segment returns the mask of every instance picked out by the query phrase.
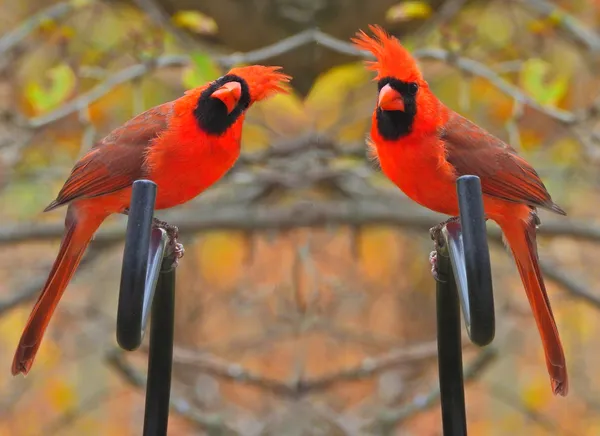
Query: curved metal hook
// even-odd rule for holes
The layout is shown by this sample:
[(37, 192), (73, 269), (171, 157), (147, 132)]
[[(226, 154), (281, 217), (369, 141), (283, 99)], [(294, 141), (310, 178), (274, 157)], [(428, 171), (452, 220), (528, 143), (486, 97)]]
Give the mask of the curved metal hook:
[(463, 316), (469, 337), (474, 344), (484, 346), (491, 343), (495, 335), (495, 320), (493, 290), (490, 260), (486, 229), (482, 194), (480, 181), (478, 177), (469, 175), (460, 177), (457, 182), (457, 189), (460, 213), (460, 222), (450, 222), (443, 229), (444, 238), (447, 244), (453, 271), (461, 303)]
[(165, 253), (167, 234), (163, 229), (152, 228), (152, 223), (157, 185), (150, 180), (138, 180), (133, 183), (132, 194), (128, 217), (122, 270), (117, 319), (117, 341), (122, 348), (131, 351), (139, 347), (143, 339), (158, 278), (162, 261)]

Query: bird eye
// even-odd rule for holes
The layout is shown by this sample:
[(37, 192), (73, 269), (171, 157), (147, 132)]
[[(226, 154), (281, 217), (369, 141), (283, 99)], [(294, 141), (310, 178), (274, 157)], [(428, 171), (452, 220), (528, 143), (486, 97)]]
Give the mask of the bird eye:
[(413, 82), (408, 84), (408, 90), (411, 95), (415, 95), (418, 91), (419, 87), (418, 84)]

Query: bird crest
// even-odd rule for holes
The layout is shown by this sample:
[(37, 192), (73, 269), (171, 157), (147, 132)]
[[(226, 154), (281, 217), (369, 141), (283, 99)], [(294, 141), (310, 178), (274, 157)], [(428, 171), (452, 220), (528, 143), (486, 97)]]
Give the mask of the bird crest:
[(371, 52), (375, 57), (376, 61), (365, 61), (367, 68), (377, 73), (376, 80), (386, 77), (393, 77), (406, 82), (422, 82), (422, 76), (415, 59), (401, 44), (398, 39), (388, 34), (382, 27), (375, 25), (368, 26), (375, 37), (367, 35), (363, 30), (357, 32), (356, 37), (351, 40), (357, 48)]
[(281, 67), (273, 66), (252, 65), (247, 66), (232, 68), (228, 74), (236, 75), (246, 80), (249, 88), (252, 102), (257, 102), (277, 93), (288, 93), (290, 89), (285, 85), (290, 81), (291, 77), (281, 72)]

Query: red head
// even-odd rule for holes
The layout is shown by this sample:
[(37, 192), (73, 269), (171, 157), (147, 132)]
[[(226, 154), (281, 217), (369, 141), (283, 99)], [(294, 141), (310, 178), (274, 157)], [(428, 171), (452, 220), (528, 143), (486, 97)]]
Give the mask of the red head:
[(220, 136), (227, 132), (229, 128), (238, 122), (243, 120), (245, 112), (252, 104), (280, 92), (287, 92), (286, 84), (291, 78), (280, 72), (280, 67), (254, 65), (250, 66), (233, 68), (227, 74), (204, 86), (188, 91), (184, 100), (181, 104), (185, 105), (184, 111), (191, 110), (199, 126), (204, 132)]
[(368, 36), (365, 32), (361, 31), (352, 40), (359, 49), (370, 51), (375, 57), (376, 61), (367, 61), (367, 68), (376, 71), (379, 91), (377, 108), (374, 115), (377, 121), (374, 125), (379, 135), (386, 140), (395, 140), (412, 133), (425, 133), (437, 128), (437, 114), (439, 102), (430, 91), (427, 83), (423, 78), (416, 61), (395, 37), (388, 35), (381, 27), (371, 25), (370, 28), (375, 37)]

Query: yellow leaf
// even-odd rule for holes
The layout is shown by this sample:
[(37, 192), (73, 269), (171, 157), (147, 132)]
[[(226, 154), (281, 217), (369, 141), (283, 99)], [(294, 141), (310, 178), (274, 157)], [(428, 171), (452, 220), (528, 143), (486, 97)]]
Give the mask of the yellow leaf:
[(74, 72), (68, 64), (62, 63), (48, 70), (46, 74), (49, 84), (45, 87), (37, 81), (31, 81), (25, 85), (25, 95), (28, 101), (36, 112), (43, 112), (48, 111), (56, 107), (65, 101), (70, 96), (74, 89), (76, 82), (76, 78)]
[(202, 239), (201, 243), (196, 245), (198, 256), (201, 275), (211, 284), (224, 287), (232, 286), (237, 279), (245, 254), (244, 236), (238, 233), (223, 231), (206, 233)]
[(198, 11), (190, 10), (183, 10), (175, 13), (172, 18), (174, 24), (179, 27), (187, 29), (195, 33), (208, 35), (212, 35), (216, 33), (218, 29), (216, 21), (212, 18)]
[(270, 142), (270, 136), (268, 131), (262, 126), (247, 122), (243, 124), (242, 137), (242, 147), (245, 152), (251, 152), (263, 149), (269, 146)]
[(524, 405), (533, 410), (539, 410), (547, 404), (550, 398), (550, 394), (551, 390), (549, 389), (548, 382), (545, 377), (534, 377), (531, 381), (523, 390), (522, 395)]
[(503, 13), (497, 8), (490, 7), (484, 10), (484, 12), (479, 14), (477, 18), (478, 22), (477, 31), (484, 41), (489, 41), (495, 45), (501, 47), (510, 43), (513, 37), (513, 21), (511, 17)]
[(304, 105), (309, 114), (312, 118), (317, 130), (323, 131), (335, 124), (347, 111), (349, 106), (356, 104), (361, 90), (368, 95), (374, 95), (372, 87), (364, 87), (368, 84), (371, 75), (360, 62), (335, 67), (318, 77), (305, 100)]
[(91, 4), (92, 2), (92, 0), (71, 0), (70, 2), (75, 8), (79, 8), (87, 6)]
[(66, 382), (64, 379), (52, 379), (47, 387), (46, 394), (50, 403), (56, 410), (63, 411), (69, 410), (75, 407), (77, 399), (74, 387)]
[(52, 19), (48, 18), (42, 18), (39, 23), (39, 27), (40, 31), (49, 33), (57, 29), (58, 25), (56, 21)]
[(569, 137), (566, 137), (555, 142), (551, 148), (551, 156), (553, 161), (557, 164), (563, 166), (567, 166), (574, 165), (580, 162), (582, 156), (581, 151), (581, 146), (579, 142), (573, 138)]
[[(15, 310), (9, 311), (0, 318), (0, 344), (4, 343), (8, 346), (14, 346), (20, 338), (22, 327), (25, 323), (27, 321), (29, 309), (21, 308)], [(7, 202), (6, 204), (11, 204)]]
[(309, 126), (309, 118), (302, 102), (297, 95), (292, 93), (288, 94), (278, 94), (254, 107), (252, 112), (248, 116), (247, 120), (253, 122), (256, 120), (268, 127), (270, 131), (282, 136), (290, 136), (299, 135), (305, 132)]
[(542, 138), (541, 134), (534, 130), (530, 129), (522, 129), (520, 132), (520, 136), (521, 146), (522, 150), (527, 151), (531, 151), (536, 149), (540, 146), (542, 142)]
[(556, 20), (551, 16), (532, 20), (528, 22), (527, 27), (530, 32), (534, 34), (543, 34), (549, 31), (554, 29), (558, 24)]
[(555, 106), (567, 93), (570, 79), (569, 74), (564, 72), (560, 73), (550, 74), (553, 69), (551, 64), (544, 60), (539, 58), (529, 58), (523, 65), (521, 69), (519, 78), (521, 85), (528, 94), (541, 104)]
[(364, 273), (366, 278), (375, 281), (379, 280), (384, 281), (388, 279), (390, 274), (397, 269), (400, 254), (397, 246), (394, 242), (395, 230), (384, 227), (372, 227), (361, 230), (359, 241), (360, 264)]
[(365, 117), (363, 120), (359, 120), (349, 124), (340, 129), (337, 139), (343, 143), (347, 143), (356, 141), (360, 141), (364, 139), (369, 129), (371, 122), (369, 118)]
[(426, 19), (431, 15), (432, 9), (428, 2), (422, 1), (404, 1), (392, 7), (386, 12), (386, 20), (392, 23), (409, 21), (417, 19)]

